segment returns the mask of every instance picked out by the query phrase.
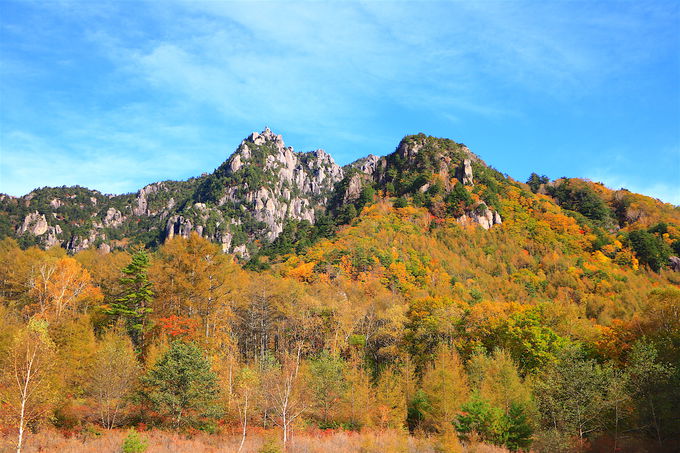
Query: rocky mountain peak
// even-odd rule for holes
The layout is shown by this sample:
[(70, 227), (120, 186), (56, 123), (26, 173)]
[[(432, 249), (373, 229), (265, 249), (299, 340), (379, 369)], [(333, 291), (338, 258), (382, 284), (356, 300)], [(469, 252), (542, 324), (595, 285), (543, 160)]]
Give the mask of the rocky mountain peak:
[(275, 134), (268, 128), (270, 127), (266, 127), (261, 133), (253, 132), (242, 143), (250, 142), (256, 145), (262, 145), (267, 142), (271, 142), (275, 144), (277, 148), (281, 149), (285, 147), (283, 139), (281, 135)]
[(211, 234), (211, 239), (222, 243), (224, 249), (248, 255), (248, 245), (257, 240), (272, 241), (280, 234), (288, 221), (307, 221), (314, 224), (318, 211), (322, 211), (335, 185), (343, 176), (343, 171), (325, 151), (319, 149), (308, 152), (295, 152), (293, 148), (286, 146), (281, 136), (266, 128), (261, 133), (254, 132), (244, 139), (231, 157), (212, 174), (205, 177), (200, 183), (192, 197), (195, 203), (192, 207), (186, 207), (168, 218), (165, 228), (165, 237), (171, 237), (176, 235), (187, 236), (194, 231), (202, 235)]
[[(370, 185), (389, 194), (412, 199), (416, 204), (429, 206), (435, 216), (453, 216), (462, 224), (475, 224), (487, 229), (502, 222), (501, 216), (494, 206), (494, 196), (488, 193), (478, 193), (474, 200), (470, 192), (475, 184), (476, 176), (487, 182), (493, 172), (475, 155), (464, 145), (450, 140), (419, 134), (405, 137), (391, 154), (381, 157), (370, 155), (354, 162), (346, 167), (346, 175), (340, 187), (342, 191), (338, 199), (344, 204), (357, 202), (365, 188)], [(453, 191), (457, 183), (463, 186)]]

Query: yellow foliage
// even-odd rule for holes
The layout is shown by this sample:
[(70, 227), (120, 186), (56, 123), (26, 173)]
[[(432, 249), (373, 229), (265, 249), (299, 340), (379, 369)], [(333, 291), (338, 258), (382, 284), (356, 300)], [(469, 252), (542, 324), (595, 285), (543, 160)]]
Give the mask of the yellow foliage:
[(298, 280), (304, 282), (308, 282), (311, 280), (316, 262), (312, 261), (313, 262), (305, 263), (301, 264), (288, 272), (287, 276)]
[(602, 263), (606, 263), (610, 262), (610, 258), (609, 258), (600, 251), (595, 251), (593, 254), (593, 258), (599, 262)]

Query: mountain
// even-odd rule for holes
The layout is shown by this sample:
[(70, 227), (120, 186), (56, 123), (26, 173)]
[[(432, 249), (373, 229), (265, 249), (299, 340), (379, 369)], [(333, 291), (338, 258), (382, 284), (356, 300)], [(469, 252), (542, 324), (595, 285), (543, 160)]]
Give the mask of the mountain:
[[(248, 420), (224, 397), (186, 411), (186, 426), (236, 432), (238, 426), (270, 426), (282, 416), (271, 401), (290, 401), (305, 409), (298, 418), (316, 437), (319, 428), (404, 433), (417, 440), (422, 432), (433, 448), (414, 443), (419, 451), (447, 450), (450, 435), (456, 452), (474, 428), (481, 440), (516, 451), (521, 445), (534, 451), (676, 451), (680, 433), (677, 417), (680, 395), (680, 208), (647, 197), (579, 178), (549, 178), (533, 173), (525, 184), (495, 170), (460, 142), (418, 134), (406, 137), (386, 156), (369, 155), (341, 168), (323, 150), (301, 153), (285, 146), (282, 138), (267, 129), (246, 138), (229, 158), (212, 173), (184, 181), (165, 181), (148, 185), (135, 194), (107, 195), (80, 187), (42, 188), (20, 198), (5, 196), (0, 200), (0, 381), (0, 394), (15, 387), (16, 367), (34, 341), (45, 341), (41, 362), (54, 367), (49, 425), (70, 432), (94, 424), (109, 403), (98, 390), (115, 378), (131, 396), (183, 374), (209, 379), (239, 399), (246, 384), (256, 392)], [(121, 428), (140, 424), (178, 429), (177, 414), (150, 398), (120, 398)], [(190, 357), (190, 367), (177, 357)]]
[(323, 149), (300, 154), (285, 145), (281, 137), (266, 129), (261, 133), (254, 133), (244, 140), (230, 158), (212, 173), (184, 181), (165, 181), (147, 185), (135, 194), (107, 195), (80, 187), (42, 188), (18, 198), (3, 195), (0, 199), (0, 211), (4, 214), (0, 235), (18, 237), (23, 245), (37, 244), (44, 247), (61, 246), (74, 252), (95, 246), (108, 250), (125, 247), (131, 243), (155, 246), (176, 235), (187, 237), (192, 231), (222, 245), (224, 251), (247, 257), (257, 241), (268, 242), (276, 238), (287, 220), (314, 222), (318, 212), (323, 208), (335, 185), (343, 176), (343, 171)]
[[(671, 224), (671, 230), (680, 224), (680, 208), (623, 189), (616, 191), (586, 180), (563, 178), (553, 181), (535, 174), (524, 185), (492, 168), (462, 144), (421, 134), (405, 137), (391, 154), (381, 157), (370, 155), (341, 168), (325, 151), (297, 152), (286, 146), (281, 136), (266, 128), (262, 133), (254, 132), (241, 142), (233, 154), (212, 173), (182, 181), (164, 181), (147, 185), (135, 194), (109, 195), (81, 187), (39, 188), (22, 197), (0, 195), (0, 237), (16, 237), (22, 246), (38, 245), (45, 248), (60, 246), (73, 253), (94, 247), (107, 251), (126, 248), (134, 243), (154, 247), (175, 236), (187, 237), (193, 232), (221, 245), (222, 249), (245, 259), (284, 252), (300, 242), (307, 246), (319, 238), (332, 236), (339, 225), (348, 224), (368, 205), (377, 200), (392, 200), (395, 207), (413, 206), (426, 208), (434, 220), (453, 219), (461, 225), (478, 225), (486, 230), (503, 224), (505, 218), (514, 220), (517, 212), (507, 206), (508, 198), (517, 191), (533, 204), (539, 199), (570, 219), (580, 229), (596, 236), (594, 249), (611, 243), (617, 232), (652, 228), (656, 223)], [(674, 240), (667, 241), (661, 259), (666, 265)], [(537, 212), (527, 212), (522, 215), (538, 216)]]

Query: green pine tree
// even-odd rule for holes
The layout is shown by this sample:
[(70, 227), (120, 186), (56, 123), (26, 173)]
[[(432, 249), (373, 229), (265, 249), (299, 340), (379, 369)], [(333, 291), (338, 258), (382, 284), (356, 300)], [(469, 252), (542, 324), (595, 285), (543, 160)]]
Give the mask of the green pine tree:
[(529, 421), (524, 408), (519, 403), (512, 403), (506, 417), (508, 421), (507, 425), (508, 429), (507, 438), (505, 446), (512, 451), (516, 451), (520, 449), (526, 449), (532, 444), (532, 427)]
[(128, 332), (136, 348), (141, 349), (144, 344), (144, 335), (149, 327), (148, 316), (152, 311), (149, 305), (154, 295), (151, 283), (148, 278), (147, 270), (150, 265), (149, 257), (144, 250), (138, 250), (132, 257), (131, 262), (120, 271), (126, 275), (119, 280), (124, 289), (120, 297), (115, 300), (105, 312), (115, 319), (123, 319)]

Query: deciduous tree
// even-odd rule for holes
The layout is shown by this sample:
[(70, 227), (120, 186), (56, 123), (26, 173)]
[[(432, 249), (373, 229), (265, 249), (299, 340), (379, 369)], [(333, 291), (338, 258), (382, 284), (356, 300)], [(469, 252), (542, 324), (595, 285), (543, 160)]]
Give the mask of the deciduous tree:
[(104, 297), (100, 289), (93, 285), (90, 275), (76, 260), (70, 257), (64, 257), (59, 259), (43, 261), (35, 271), (31, 284), (30, 296), (36, 302), (30, 306), (31, 314), (38, 314), (55, 319), (58, 319), (68, 311), (74, 311), (88, 303), (101, 301)]
[(7, 411), (5, 415), (12, 426), (17, 427), (17, 437), (16, 452), (20, 453), (24, 444), (25, 432), (28, 426), (39, 422), (48, 414), (55, 399), (53, 380), (54, 374), (54, 345), (48, 334), (46, 321), (35, 319), (30, 320), (27, 326), (19, 330), (15, 335), (10, 347), (2, 361), (2, 370), (0, 388), (0, 401), (6, 405)]
[(140, 367), (135, 355), (133, 346), (128, 336), (119, 327), (106, 332), (99, 343), (95, 356), (90, 378), (89, 393), (94, 398), (99, 415), (99, 420), (104, 427), (111, 429), (119, 425), (122, 421), (121, 413), (127, 402), (127, 398), (131, 396), (136, 386), (139, 375)]
[(284, 449), (289, 439), (293, 424), (308, 408), (310, 404), (310, 396), (301, 367), (301, 345), (295, 353), (284, 353), (279, 365), (270, 369), (263, 380), (265, 395), (275, 416), (273, 421), (282, 429)]

